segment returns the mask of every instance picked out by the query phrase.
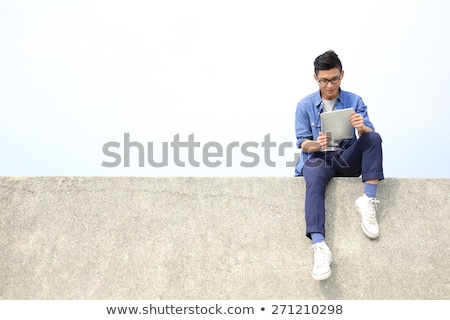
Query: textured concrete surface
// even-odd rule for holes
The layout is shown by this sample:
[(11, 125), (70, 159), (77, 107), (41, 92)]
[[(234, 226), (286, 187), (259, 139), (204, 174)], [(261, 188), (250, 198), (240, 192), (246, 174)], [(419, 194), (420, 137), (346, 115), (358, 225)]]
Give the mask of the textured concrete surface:
[(50, 177), (0, 177), (0, 299), (7, 299), (215, 299), (450, 299), (450, 204), (449, 199), (450, 179), (385, 179), (378, 189), (380, 236), (377, 240), (369, 240), (361, 231), (359, 218), (353, 202), (362, 192), (363, 185), (358, 178), (336, 178), (330, 183), (327, 193), (327, 241), (334, 255), (331, 278), (319, 283), (311, 279), (312, 253), (309, 240), (304, 236), (305, 226), (303, 208), (305, 187), (303, 178), (222, 178)]

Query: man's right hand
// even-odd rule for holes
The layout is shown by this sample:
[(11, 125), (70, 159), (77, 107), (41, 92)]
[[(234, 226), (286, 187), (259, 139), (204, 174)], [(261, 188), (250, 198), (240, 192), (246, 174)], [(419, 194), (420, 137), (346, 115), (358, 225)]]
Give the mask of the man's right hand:
[(314, 141), (310, 140), (306, 140), (302, 142), (301, 147), (304, 152), (308, 153), (312, 153), (316, 152), (325, 148), (331, 140), (330, 138), (326, 136), (327, 135), (319, 131), (319, 135), (318, 139)]
[(320, 132), (319, 131), (319, 135), (317, 141), (320, 146), (320, 149), (322, 149), (326, 148), (328, 144), (331, 140), (331, 138), (324, 133)]

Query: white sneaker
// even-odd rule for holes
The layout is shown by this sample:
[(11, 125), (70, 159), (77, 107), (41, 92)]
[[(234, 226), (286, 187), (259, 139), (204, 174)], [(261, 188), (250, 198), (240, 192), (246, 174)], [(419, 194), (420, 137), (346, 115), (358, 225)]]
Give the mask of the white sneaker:
[(314, 264), (312, 272), (312, 278), (315, 280), (325, 280), (331, 276), (331, 272), (330, 265), (332, 261), (332, 255), (330, 250), (324, 241), (311, 245), (314, 250)]
[(380, 202), (374, 198), (369, 198), (365, 194), (359, 198), (354, 202), (361, 216), (361, 223), (362, 229), (366, 236), (373, 239), (377, 238), (379, 235), (379, 229), (376, 218), (377, 203)]

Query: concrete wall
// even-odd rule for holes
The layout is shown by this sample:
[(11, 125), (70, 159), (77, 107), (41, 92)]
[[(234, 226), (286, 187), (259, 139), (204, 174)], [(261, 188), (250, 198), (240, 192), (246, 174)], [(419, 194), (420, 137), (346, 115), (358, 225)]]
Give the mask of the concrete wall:
[(305, 184), (303, 178), (230, 178), (58, 177), (0, 177), (0, 299), (128, 299), (135, 300), (210, 299), (215, 300), (275, 299), (450, 299), (450, 204), (449, 199), (450, 179), (385, 179), (378, 191), (380, 236), (377, 240), (369, 240), (362, 232), (354, 201), (362, 192), (363, 185), (358, 178), (336, 178), (330, 183), (327, 193), (327, 242), (334, 255), (331, 278), (321, 282), (313, 281), (310, 275), (313, 254), (309, 240), (304, 235), (305, 226), (303, 209)]

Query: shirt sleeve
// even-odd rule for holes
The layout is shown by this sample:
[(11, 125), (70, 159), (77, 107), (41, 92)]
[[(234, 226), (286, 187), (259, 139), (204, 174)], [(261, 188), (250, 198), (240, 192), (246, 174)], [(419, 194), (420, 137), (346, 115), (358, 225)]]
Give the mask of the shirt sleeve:
[(362, 115), (364, 119), (364, 124), (368, 127), (375, 131), (375, 129), (371, 121), (370, 121), (367, 109), (367, 107), (363, 101), (363, 100), (360, 96), (358, 99), (356, 111), (357, 113)]
[(296, 112), (295, 123), (297, 142), (296, 144), (299, 149), (303, 141), (308, 140), (313, 140), (313, 135), (309, 116), (307, 112), (307, 108), (303, 101), (300, 101), (297, 106)]

